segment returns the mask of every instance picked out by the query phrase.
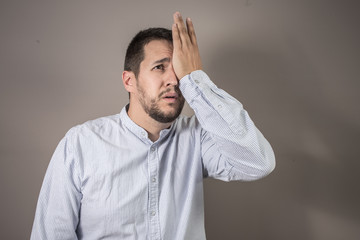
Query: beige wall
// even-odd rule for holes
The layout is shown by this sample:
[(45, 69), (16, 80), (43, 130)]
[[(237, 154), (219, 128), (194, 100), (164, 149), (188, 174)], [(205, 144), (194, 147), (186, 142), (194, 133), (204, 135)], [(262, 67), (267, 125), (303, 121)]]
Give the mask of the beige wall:
[(38, 194), (47, 165), (54, 149), (67, 130), (74, 125), (100, 116), (118, 113), (129, 99), (120, 82), (125, 49), (132, 36), (141, 29), (153, 26), (171, 27), (172, 13), (177, 10), (192, 18), (196, 28), (205, 69), (215, 83), (241, 101), (257, 125), (272, 144), (277, 157), (277, 168), (269, 177), (253, 183), (205, 181), (206, 227), (209, 240), (230, 239), (266, 239), (270, 240), (289, 239), (309, 240), (316, 239), (360, 239), (359, 149), (360, 117), (359, 105), (360, 63), (359, 4), (355, 1), (277, 1), (273, 0), (221, 1), (126, 1), (77, 1), (1, 0), (0, 5), (0, 155), (1, 223), (0, 239), (29, 239)]

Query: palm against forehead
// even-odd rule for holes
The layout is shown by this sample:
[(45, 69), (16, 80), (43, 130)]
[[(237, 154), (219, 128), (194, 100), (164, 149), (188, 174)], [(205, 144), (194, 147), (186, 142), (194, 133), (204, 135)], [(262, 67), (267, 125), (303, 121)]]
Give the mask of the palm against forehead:
[(197, 41), (193, 24), (190, 18), (186, 18), (186, 26), (179, 12), (175, 12), (173, 16), (174, 20), (174, 24), (172, 25), (173, 47), (173, 65), (175, 73), (179, 79), (192, 72), (193, 71), (202, 69), (202, 65), (198, 47)]

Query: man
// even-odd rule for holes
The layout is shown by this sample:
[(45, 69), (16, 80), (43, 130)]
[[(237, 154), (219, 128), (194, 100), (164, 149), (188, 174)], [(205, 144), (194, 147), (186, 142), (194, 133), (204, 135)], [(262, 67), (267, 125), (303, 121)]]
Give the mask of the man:
[[(240, 103), (215, 85), (201, 69), (202, 67), (193, 25), (190, 19), (186, 19), (186, 26), (180, 14), (176, 11), (172, 31), (160, 28), (154, 28), (142, 31), (135, 36), (128, 48), (125, 61), (125, 70), (122, 77), (125, 88), (130, 94), (130, 102), (119, 114), (94, 120), (72, 128), (60, 142), (52, 158), (46, 174), (39, 198), (31, 239), (141, 239), (186, 240), (205, 239), (203, 200), (203, 177), (212, 177), (226, 181), (237, 180), (249, 181), (264, 177), (272, 171), (275, 165), (274, 155), (270, 145), (257, 129)], [(185, 98), (196, 114), (191, 117), (179, 117)]]

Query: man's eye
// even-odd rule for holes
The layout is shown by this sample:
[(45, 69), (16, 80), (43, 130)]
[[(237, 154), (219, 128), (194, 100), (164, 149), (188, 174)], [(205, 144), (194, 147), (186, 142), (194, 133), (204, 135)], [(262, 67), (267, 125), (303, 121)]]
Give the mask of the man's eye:
[(153, 68), (155, 70), (164, 70), (164, 66), (162, 65), (158, 65)]

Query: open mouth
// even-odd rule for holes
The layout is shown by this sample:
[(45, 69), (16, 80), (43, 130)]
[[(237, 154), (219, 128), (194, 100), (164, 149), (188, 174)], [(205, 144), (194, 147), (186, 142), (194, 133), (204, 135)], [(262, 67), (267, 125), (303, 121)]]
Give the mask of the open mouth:
[(167, 93), (163, 98), (166, 102), (171, 103), (172, 103), (176, 102), (178, 97), (177, 93)]
[(162, 98), (169, 99), (177, 99), (178, 95), (177, 93), (173, 92), (169, 93), (166, 93), (164, 97)]

